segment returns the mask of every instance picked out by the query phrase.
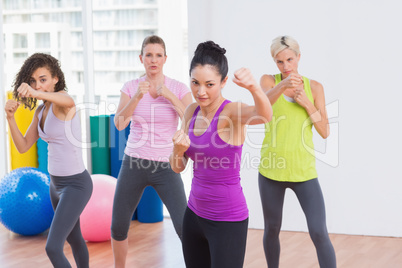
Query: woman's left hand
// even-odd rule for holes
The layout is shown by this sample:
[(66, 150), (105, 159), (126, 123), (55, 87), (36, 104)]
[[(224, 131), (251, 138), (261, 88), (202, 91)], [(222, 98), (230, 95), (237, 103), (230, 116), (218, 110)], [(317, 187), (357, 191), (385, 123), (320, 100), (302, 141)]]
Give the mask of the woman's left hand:
[(18, 88), (17, 90), (19, 97), (26, 98), (34, 98), (38, 99), (39, 95), (39, 93), (38, 91), (34, 89), (26, 83), (22, 83)]
[(240, 86), (241, 87), (248, 89), (251, 93), (259, 88), (259, 86), (253, 76), (249, 69), (245, 68), (241, 68), (235, 72), (234, 75), (233, 82)]
[(158, 87), (156, 91), (157, 91), (157, 95), (160, 96), (167, 98), (169, 98), (169, 96), (173, 93), (164, 85), (166, 84), (162, 84), (162, 85)]
[(306, 95), (306, 94), (303, 87), (297, 87), (299, 88), (295, 89), (294, 97), (293, 97), (296, 102), (301, 106), (304, 108), (305, 108), (309, 105), (310, 101)]

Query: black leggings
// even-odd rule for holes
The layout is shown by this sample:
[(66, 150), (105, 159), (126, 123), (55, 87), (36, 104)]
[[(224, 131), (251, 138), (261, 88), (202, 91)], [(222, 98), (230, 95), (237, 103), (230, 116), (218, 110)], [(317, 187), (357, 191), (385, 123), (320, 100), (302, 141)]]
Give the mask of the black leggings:
[(93, 187), (91, 177), (86, 169), (83, 173), (70, 176), (56, 176), (50, 175), (51, 179), (50, 188), (50, 195), (53, 208), (55, 212), (50, 228), (46, 245), (46, 252), (53, 266), (57, 268), (71, 267), (63, 252), (64, 244), (66, 240), (70, 244), (76, 264), (78, 268), (89, 267), (89, 256), (87, 247), (81, 233), (79, 218), (91, 196)]
[(243, 267), (246, 246), (248, 222), (248, 218), (242, 221), (236, 222), (218, 221), (214, 221), (199, 217), (191, 210), (187, 207), (184, 217), (183, 226), (183, 250), (185, 262), (187, 268), (239, 268)]
[(295, 193), (299, 201), (307, 220), (307, 223), (310, 236), (315, 246), (320, 267), (331, 268), (336, 267), (336, 259), (334, 249), (328, 235), (326, 224), (325, 206), (321, 189), (317, 179), (313, 179), (308, 181), (298, 183), (292, 182), (281, 182), (268, 179), (259, 173), (259, 187), (263, 210), (265, 227), (263, 241), (266, 259), (269, 268), (277, 268), (279, 264), (280, 247), (279, 234), (281, 228), (283, 207), (285, 191), (288, 188), (292, 189)]

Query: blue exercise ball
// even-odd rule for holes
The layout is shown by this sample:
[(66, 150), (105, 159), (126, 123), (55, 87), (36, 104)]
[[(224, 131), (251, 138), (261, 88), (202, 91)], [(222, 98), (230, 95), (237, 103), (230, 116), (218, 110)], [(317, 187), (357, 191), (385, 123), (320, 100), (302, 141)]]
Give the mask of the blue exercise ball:
[(16, 169), (4, 176), (0, 183), (0, 221), (9, 230), (18, 234), (28, 236), (35, 235), (44, 232), (49, 228), (53, 218), (54, 212), (51, 203), (49, 194), (50, 176), (36, 168), (27, 168), (25, 167)]

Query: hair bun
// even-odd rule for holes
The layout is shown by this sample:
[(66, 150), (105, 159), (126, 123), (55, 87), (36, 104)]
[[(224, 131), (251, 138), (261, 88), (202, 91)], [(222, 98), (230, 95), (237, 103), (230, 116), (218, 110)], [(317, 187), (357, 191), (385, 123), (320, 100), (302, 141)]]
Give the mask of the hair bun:
[(196, 52), (201, 51), (208, 50), (212, 51), (217, 52), (223, 55), (226, 53), (226, 49), (225, 49), (221, 47), (217, 44), (212, 41), (205, 41), (207, 42), (200, 43), (197, 48), (196, 51)]

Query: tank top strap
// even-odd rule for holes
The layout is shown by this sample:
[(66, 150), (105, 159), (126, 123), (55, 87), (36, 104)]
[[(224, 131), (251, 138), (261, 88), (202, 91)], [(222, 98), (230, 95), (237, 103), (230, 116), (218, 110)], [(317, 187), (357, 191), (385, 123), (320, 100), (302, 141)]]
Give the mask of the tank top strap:
[(40, 104), (37, 109), (41, 109), (40, 110), (38, 114), (38, 115), (39, 120), (42, 116), (43, 112), (45, 108), (45, 105), (44, 104)]
[[(314, 104), (314, 99), (312, 95), (311, 87), (310, 83), (310, 79), (304, 76), (302, 76), (303, 81), (304, 85), (304, 89), (306, 94), (310, 101)], [(274, 75), (275, 79), (275, 85), (279, 84), (282, 80), (282, 78), (281, 73)]]
[(197, 106), (192, 116), (189, 127), (189, 133), (191, 129), (191, 132), (194, 128), (195, 120), (200, 109), (200, 106)]
[(220, 106), (216, 112), (214, 116), (214, 119), (218, 118), (221, 112), (225, 106), (227, 104), (231, 102), (229, 100), (225, 100)]
[(282, 79), (281, 74), (281, 73), (277, 74), (274, 75), (275, 79), (275, 85), (276, 85), (280, 82), (281, 82)]
[(211, 125), (214, 129), (215, 130), (216, 130), (219, 119), (220, 114), (226, 105), (227, 104), (231, 102), (232, 101), (226, 100), (220, 105), (220, 106), (216, 112), (212, 120)]
[[(52, 119), (53, 121), (53, 117), (57, 118), (53, 111), (53, 103), (50, 103), (49, 111), (47, 117), (48, 118), (52, 118), (51, 121)], [(50, 114), (50, 117), (49, 116)]]
[(44, 133), (44, 129), (41, 128), (41, 124), (43, 113), (45, 109), (45, 105), (44, 104), (40, 104), (42, 105), (39, 105), (37, 109), (40, 109), (38, 115), (38, 129), (42, 132)]

